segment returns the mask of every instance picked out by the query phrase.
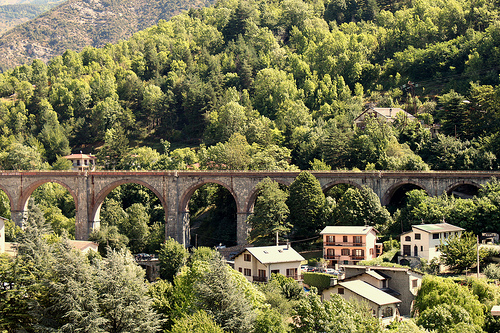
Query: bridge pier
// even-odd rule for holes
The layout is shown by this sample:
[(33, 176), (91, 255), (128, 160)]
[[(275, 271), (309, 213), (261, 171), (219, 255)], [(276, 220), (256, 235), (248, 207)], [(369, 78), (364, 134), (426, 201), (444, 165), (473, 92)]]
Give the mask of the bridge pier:
[(189, 245), (190, 245), (191, 240), (190, 231), (190, 211), (180, 212), (181, 221), (182, 225), (182, 240), (181, 245), (182, 243), (185, 247)]
[(24, 210), (20, 211), (11, 211), (11, 219), (15, 224), (17, 226), (21, 228), (22, 229), (24, 229), (27, 219), (28, 215), (28, 211), (27, 210)]
[(238, 212), (237, 215), (237, 244), (240, 245), (246, 245), (247, 243), (247, 238), (249, 234), (250, 230), (250, 226), (247, 220), (248, 216), (252, 213), (244, 212)]

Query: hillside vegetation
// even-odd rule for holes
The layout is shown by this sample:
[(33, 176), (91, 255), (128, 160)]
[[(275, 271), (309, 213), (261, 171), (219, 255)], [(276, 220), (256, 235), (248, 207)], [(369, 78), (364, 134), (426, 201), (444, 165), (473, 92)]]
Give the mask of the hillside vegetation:
[[(131, 156), (130, 145), (151, 145), (166, 154), (165, 159), (155, 164), (159, 152), (144, 153), (142, 168), (185, 168), (190, 164), (202, 168), (258, 169), (346, 169), (497, 169), (499, 152), (500, 90), (499, 86), (500, 30), (498, 4), (494, 1), (477, 2), (449, 0), (434, 2), (424, 0), (403, 4), (370, 2), (314, 0), (252, 1), (224, 0), (209, 8), (193, 9), (138, 33), (128, 40), (100, 48), (86, 47), (79, 53), (68, 51), (45, 64), (38, 60), (0, 75), (0, 127), (0, 162), (3, 168), (41, 168), (44, 161), (51, 163), (74, 147), (100, 155), (100, 164), (109, 168), (128, 168), (139, 165)], [(415, 115), (419, 121), (410, 122), (403, 117), (390, 125), (370, 121), (364, 130), (354, 129), (353, 120), (369, 103), (383, 107), (402, 107)], [(120, 2), (101, 3), (101, 10), (88, 12), (88, 19), (97, 25), (99, 15), (129, 21), (128, 17), (110, 14), (106, 8)], [(102, 33), (124, 37), (124, 29), (109, 30), (105, 24), (99, 24)], [(69, 2), (64, 5), (81, 14), (86, 2)], [(428, 126), (440, 124), (439, 136), (431, 137)], [(169, 156), (170, 141), (177, 147), (199, 147), (182, 149)], [(28, 164), (19, 163), (21, 153), (31, 157)], [(130, 2), (120, 8), (132, 8)]]
[[(108, 43), (115, 43), (120, 40), (128, 38), (134, 33), (155, 24), (162, 19), (168, 19), (184, 10), (194, 7), (203, 7), (213, 2), (209, 0), (173, 1), (169, 0), (126, 1), (122, 0), (69, 0), (28, 22), (14, 28), (0, 37), (0, 71), (30, 62), (34, 59), (41, 59), (46, 62), (55, 56), (60, 55), (67, 49), (79, 51), (86, 46), (100, 47)], [(48, 4), (39, 5), (33, 4), (18, 4), (7, 6), (0, 6), (0, 18), (22, 19), (24, 13), (32, 18), (50, 8)], [(6, 26), (9, 20), (5, 20)]]

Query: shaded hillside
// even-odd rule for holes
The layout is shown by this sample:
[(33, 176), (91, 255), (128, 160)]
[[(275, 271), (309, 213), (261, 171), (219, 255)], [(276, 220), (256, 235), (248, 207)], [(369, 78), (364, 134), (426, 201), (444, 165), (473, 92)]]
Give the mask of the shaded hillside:
[(212, 2), (211, 0), (189, 0), (185, 1), (159, 0), (102, 0), (70, 0), (30, 21), (9, 31), (0, 37), (0, 71), (22, 64), (28, 63), (37, 58), (46, 62), (53, 57), (62, 54), (67, 48), (78, 51), (87, 46), (100, 46), (130, 37), (133, 33), (155, 24), (162, 19), (168, 19), (184, 10), (194, 7), (202, 7)]
[(33, 0), (20, 1), (8, 0), (6, 1), (0, 1), (0, 35), (4, 33), (18, 25), (22, 24), (36, 17), (63, 2), (64, 0), (49, 1), (49, 0)]

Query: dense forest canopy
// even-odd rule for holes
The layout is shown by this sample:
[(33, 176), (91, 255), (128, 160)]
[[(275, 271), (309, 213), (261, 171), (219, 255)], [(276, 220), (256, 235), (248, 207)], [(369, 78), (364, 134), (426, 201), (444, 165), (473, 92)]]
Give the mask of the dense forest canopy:
[[(0, 75), (0, 128), (0, 165), (5, 169), (44, 169), (43, 162), (54, 163), (58, 156), (69, 153), (71, 147), (107, 156), (108, 160), (100, 163), (110, 168), (130, 168), (123, 159), (131, 146), (151, 146), (168, 155), (165, 144), (172, 142), (177, 147), (202, 145), (194, 151), (176, 151), (149, 168), (180, 168), (199, 161), (201, 168), (263, 169), (310, 168), (316, 160), (325, 162), (323, 167), (371, 169), (497, 169), (499, 108), (500, 90), (499, 85), (500, 29), (498, 5), (493, 1), (456, 1), (395, 3), (326, 1), (229, 1), (220, 1), (213, 7), (191, 10), (136, 34), (129, 40), (99, 48), (87, 47), (80, 53), (68, 51), (45, 64), (36, 60), (30, 65), (23, 65)], [(402, 107), (417, 117), (419, 122), (396, 121), (391, 125), (374, 122), (359, 130), (353, 128), (353, 119), (365, 109), (367, 102), (382, 107)], [(431, 137), (428, 127), (440, 123), (439, 135)]]

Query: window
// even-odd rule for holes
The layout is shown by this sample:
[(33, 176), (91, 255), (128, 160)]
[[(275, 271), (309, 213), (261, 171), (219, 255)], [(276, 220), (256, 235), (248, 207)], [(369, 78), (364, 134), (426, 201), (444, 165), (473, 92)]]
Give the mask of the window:
[(330, 256), (334, 256), (335, 254), (335, 250), (333, 249), (327, 249), (327, 255)]
[(354, 249), (353, 251), (352, 249), (352, 254), (353, 256), (364, 257), (364, 250), (360, 249)]
[(369, 254), (372, 255), (373, 255), (374, 251), (373, 252), (373, 248), (370, 248), (369, 250)]
[(423, 251), (423, 246), (421, 246), (420, 249), (420, 251)]
[(271, 270), (271, 274), (280, 274), (280, 270), (279, 269), (277, 270)]
[(341, 255), (346, 256), (350, 255), (350, 250), (348, 249), (342, 249), (341, 251)]
[(348, 236), (343, 236), (343, 241), (344, 243), (348, 242)]
[(418, 286), (418, 281), (419, 280), (415, 279), (413, 280), (412, 281), (412, 288), (417, 288)]
[(266, 271), (261, 269), (259, 269), (258, 272), (258, 276), (262, 278), (265, 278), (266, 276)]
[(433, 239), (439, 239), (440, 237), (439, 238), (440, 234), (439, 233), (435, 233), (434, 235), (433, 233)]
[(392, 307), (387, 307), (383, 309), (382, 314), (383, 317), (392, 317), (393, 313), (393, 311)]
[(244, 261), (250, 262), (251, 260), (251, 255), (246, 253), (245, 255), (244, 253)]
[(411, 241), (411, 237), (409, 236), (405, 236), (405, 241)]
[(411, 246), (409, 245), (403, 245), (403, 255), (406, 256), (410, 256), (411, 254)]
[(244, 271), (244, 276), (251, 276), (251, 269), (245, 268)]
[(344, 294), (344, 288), (338, 288), (338, 294)]
[(354, 245), (361, 245), (362, 243), (362, 237), (360, 236), (353, 236), (353, 241)]
[(414, 237), (416, 241), (417, 240), (420, 240), (421, 238), (421, 234), (419, 233), (415, 233)]
[(286, 275), (287, 277), (291, 277), (295, 279), (297, 278), (297, 268), (293, 268), (291, 269), (287, 269), (286, 271)]
[(335, 236), (327, 236), (327, 243), (335, 243)]
[(242, 273), (242, 267), (239, 267), (239, 272)]

